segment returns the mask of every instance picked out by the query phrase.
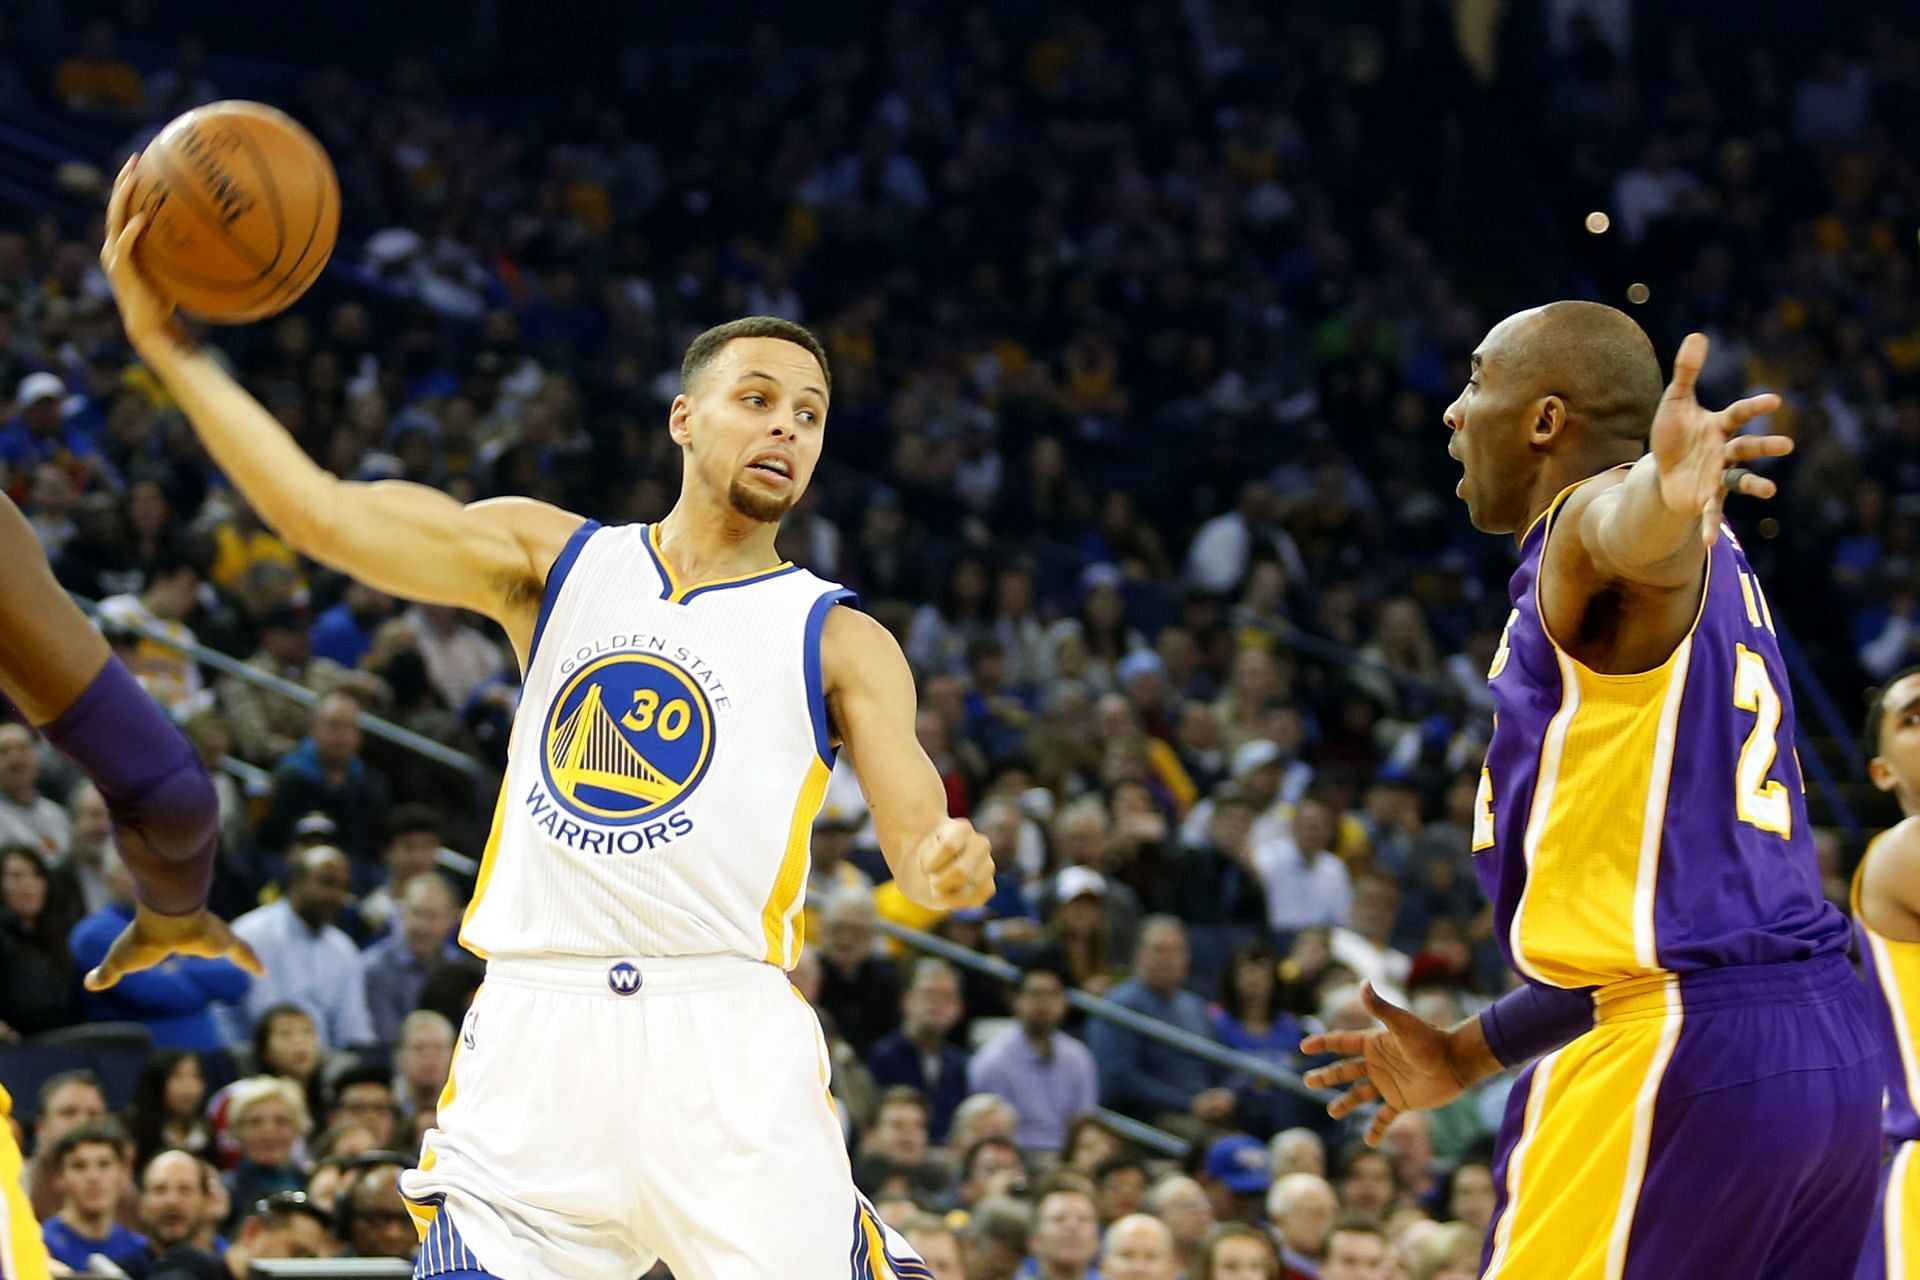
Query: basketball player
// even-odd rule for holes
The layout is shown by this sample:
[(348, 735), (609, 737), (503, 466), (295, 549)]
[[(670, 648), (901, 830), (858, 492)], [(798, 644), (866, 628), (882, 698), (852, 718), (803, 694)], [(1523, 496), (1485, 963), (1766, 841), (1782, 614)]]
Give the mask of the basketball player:
[(1855, 876), (1852, 899), (1875, 1022), (1880, 1035), (1885, 1101), (1881, 1127), (1889, 1157), (1883, 1168), (1874, 1215), (1858, 1265), (1856, 1280), (1920, 1280), (1920, 1172), (1916, 1172), (1915, 1153), (1920, 1147), (1920, 997), (1920, 679), (1920, 667), (1909, 667), (1890, 678), (1871, 698), (1864, 734), (1873, 785), (1896, 796), (1905, 819), (1873, 840)]
[(212, 457), (267, 522), (301, 552), (391, 594), (482, 612), (505, 628), (526, 673), (508, 768), (461, 941), (488, 961), (487, 979), (466, 1019), (437, 1123), (404, 1187), (424, 1236), (418, 1275), (585, 1278), (641, 1275), (660, 1256), (682, 1280), (845, 1280), (846, 1276), (922, 1279), (928, 1270), (857, 1194), (827, 1086), (827, 1056), (814, 1015), (784, 976), (800, 952), (810, 832), (838, 746), (852, 758), (895, 880), (912, 901), (940, 911), (983, 904), (994, 891), (991, 853), (967, 821), (948, 818), (940, 777), (915, 738), (915, 689), (901, 648), (879, 624), (848, 607), (852, 594), (776, 557), (777, 523), (805, 491), (820, 453), (831, 397), (826, 354), (805, 328), (769, 317), (736, 321), (700, 335), (687, 350), (668, 425), (685, 464), (679, 501), (659, 524), (609, 527), (528, 499), (498, 499), (468, 506), (413, 483), (346, 484), (313, 464), (281, 426), (207, 356), (181, 344), (131, 256), (142, 229), (122, 176), (110, 207), (105, 262), (130, 338), (188, 415)]
[[(1726, 465), (1789, 451), (1785, 438), (1733, 434), (1779, 402), (1766, 394), (1708, 413), (1693, 396), (1708, 344), (1699, 334), (1685, 340), (1663, 399), (1657, 358), (1645, 334), (1620, 311), (1566, 301), (1503, 320), (1471, 357), (1472, 379), (1444, 415), (1473, 525), (1519, 542), (1510, 616), (1489, 675), (1498, 716), (1479, 790), (1473, 846), (1507, 959), (1527, 982), (1478, 1018), (1444, 1031), (1365, 993), (1383, 1029), (1308, 1038), (1306, 1051), (1356, 1055), (1309, 1075), (1310, 1083), (1359, 1083), (1330, 1109), (1337, 1115), (1384, 1098), (1368, 1137), (1375, 1142), (1401, 1110), (1443, 1104), (1480, 1078), (1531, 1060), (1510, 1097), (1496, 1170), (1499, 1198), (1484, 1273), (1510, 1280), (1806, 1278), (1847, 1275), (1872, 1212), (1879, 1088), (1864, 996), (1847, 959), (1848, 922), (1824, 899), (1808, 832), (1787, 682), (1766, 598), (1719, 512)], [(1772, 483), (1735, 472), (1741, 490), (1768, 497)]]
[[(205, 909), (220, 824), (215, 790), (193, 750), (54, 579), (32, 527), (9, 499), (0, 494), (0, 719), (25, 718), (93, 780), (106, 800), (123, 860), (134, 877), (139, 900), (134, 918), (85, 981), (90, 990), (103, 990), (130, 972), (155, 966), (172, 954), (229, 957), (256, 975), (262, 968), (251, 950)], [(22, 1159), (8, 1119), (12, 1099), (0, 1090), (0, 1280), (41, 1280), (48, 1275), (48, 1257), (22, 1182)]]

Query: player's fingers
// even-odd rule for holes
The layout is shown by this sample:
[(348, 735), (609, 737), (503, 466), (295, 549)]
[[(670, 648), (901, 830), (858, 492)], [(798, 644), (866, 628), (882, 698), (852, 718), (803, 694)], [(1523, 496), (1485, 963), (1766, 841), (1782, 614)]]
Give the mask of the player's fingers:
[(136, 166), (138, 153), (129, 156), (116, 178), (110, 194), (107, 215), (109, 234), (123, 222), (131, 196), (132, 183), (131, 178)]
[(1310, 1071), (1302, 1078), (1310, 1087), (1319, 1088), (1332, 1087), (1365, 1079), (1369, 1074), (1364, 1058), (1352, 1057)]
[(1380, 1095), (1371, 1082), (1363, 1082), (1343, 1094), (1327, 1107), (1330, 1118), (1343, 1119), (1363, 1107), (1380, 1100)]
[(1761, 499), (1770, 499), (1778, 493), (1778, 486), (1773, 480), (1751, 473), (1742, 473), (1737, 479), (1735, 492)]
[(1332, 1054), (1344, 1056), (1356, 1056), (1363, 1053), (1369, 1032), (1340, 1031), (1320, 1033), (1303, 1038), (1300, 1051), (1309, 1055)]
[(1370, 1146), (1378, 1146), (1384, 1138), (1387, 1130), (1402, 1112), (1390, 1103), (1384, 1103), (1375, 1115), (1366, 1135), (1365, 1142)]
[(970, 825), (963, 820), (948, 818), (939, 823), (929, 835), (934, 844), (926, 864), (929, 871), (938, 871), (958, 861), (966, 847), (966, 838), (971, 832)]
[(1731, 425), (1736, 428), (1755, 418), (1775, 412), (1782, 404), (1781, 396), (1773, 393), (1764, 393), (1742, 399), (1729, 406), (1724, 412)]
[(1743, 462), (1762, 457), (1773, 457), (1784, 456), (1793, 452), (1795, 445), (1791, 437), (1774, 434), (1747, 434), (1733, 437), (1727, 441), (1724, 450), (1724, 460), (1729, 463)]
[(1694, 397), (1695, 385), (1708, 353), (1708, 340), (1704, 334), (1696, 332), (1688, 334), (1675, 357), (1672, 379), (1663, 399), (1668, 400), (1688, 400)]
[(1392, 1030), (1401, 1030), (1424, 1025), (1420, 1018), (1382, 998), (1368, 981), (1363, 984), (1361, 993), (1363, 1005), (1377, 1019)]
[(122, 933), (109, 948), (99, 964), (84, 977), (83, 983), (87, 990), (97, 992), (109, 988), (128, 972), (143, 967), (134, 960), (136, 950), (127, 934)]
[(1716, 489), (1715, 496), (1709, 500), (1701, 514), (1701, 535), (1703, 544), (1709, 548), (1717, 542), (1720, 530), (1722, 501), (1721, 491)]

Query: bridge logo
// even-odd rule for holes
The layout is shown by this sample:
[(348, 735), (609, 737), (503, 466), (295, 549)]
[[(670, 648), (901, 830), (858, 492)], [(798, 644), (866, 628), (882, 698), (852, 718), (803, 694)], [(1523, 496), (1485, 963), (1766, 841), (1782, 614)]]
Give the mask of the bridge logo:
[(712, 756), (714, 721), (709, 701), (695, 680), (680, 667), (652, 653), (611, 653), (581, 668), (563, 685), (545, 720), (541, 757), (546, 783), (559, 804), (576, 816), (597, 823), (623, 826), (658, 816), (678, 805), (698, 784)]

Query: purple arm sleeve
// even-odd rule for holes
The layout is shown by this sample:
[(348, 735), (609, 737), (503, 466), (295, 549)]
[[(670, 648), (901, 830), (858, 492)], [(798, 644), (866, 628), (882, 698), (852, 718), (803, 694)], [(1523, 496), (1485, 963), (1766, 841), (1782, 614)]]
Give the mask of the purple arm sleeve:
[(1480, 1014), (1481, 1029), (1490, 1050), (1505, 1067), (1516, 1067), (1565, 1044), (1591, 1028), (1594, 1022), (1594, 1003), (1591, 989), (1568, 990), (1529, 982), (1498, 1000)]
[(63, 714), (41, 729), (48, 740), (95, 781), (112, 817), (120, 853), (135, 881), (141, 904), (163, 915), (187, 915), (204, 905), (209, 890), (219, 832), (218, 798), (211, 781), (186, 738), (147, 695), (118, 657), (111, 657), (98, 676)]

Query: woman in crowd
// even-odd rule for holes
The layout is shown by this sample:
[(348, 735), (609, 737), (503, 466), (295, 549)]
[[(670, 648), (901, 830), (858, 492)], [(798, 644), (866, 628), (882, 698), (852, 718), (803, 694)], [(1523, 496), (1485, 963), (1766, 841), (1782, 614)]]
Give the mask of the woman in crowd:
[(206, 1117), (207, 1081), (199, 1054), (189, 1050), (176, 1048), (159, 1050), (143, 1065), (124, 1123), (136, 1146), (136, 1169), (143, 1169), (157, 1153), (177, 1148), (211, 1161), (215, 1154), (215, 1128)]
[(77, 974), (68, 949), (68, 936), (74, 921), (57, 900), (47, 866), (36, 851), (20, 844), (0, 849), (0, 1042), (71, 1025), (79, 1019)]

